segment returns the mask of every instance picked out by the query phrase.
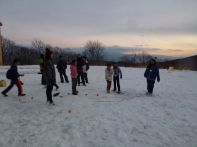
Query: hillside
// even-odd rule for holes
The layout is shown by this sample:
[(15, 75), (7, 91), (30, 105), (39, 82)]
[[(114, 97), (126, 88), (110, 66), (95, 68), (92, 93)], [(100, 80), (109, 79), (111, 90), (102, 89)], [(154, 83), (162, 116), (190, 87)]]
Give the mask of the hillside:
[(186, 58), (173, 60), (159, 63), (159, 65), (163, 68), (169, 68), (167, 67), (172, 66), (176, 68), (177, 69), (186, 69), (193, 70), (197, 70), (197, 55), (189, 57)]

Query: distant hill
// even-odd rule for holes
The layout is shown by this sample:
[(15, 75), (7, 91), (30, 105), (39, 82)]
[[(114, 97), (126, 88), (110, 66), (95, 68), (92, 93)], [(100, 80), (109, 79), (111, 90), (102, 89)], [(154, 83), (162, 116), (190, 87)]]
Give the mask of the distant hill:
[(193, 70), (197, 70), (197, 55), (193, 56), (180, 59), (173, 60), (164, 62), (160, 62), (159, 65), (163, 68), (169, 68), (167, 67), (172, 66), (176, 69), (182, 69)]

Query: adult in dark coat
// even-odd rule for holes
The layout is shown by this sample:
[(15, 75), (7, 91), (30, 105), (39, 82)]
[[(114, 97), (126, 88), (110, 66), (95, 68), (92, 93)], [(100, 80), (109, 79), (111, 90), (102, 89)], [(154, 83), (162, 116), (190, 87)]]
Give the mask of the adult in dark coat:
[(48, 48), (46, 48), (46, 52), (44, 66), (44, 74), (46, 78), (46, 86), (47, 84), (46, 90), (47, 102), (49, 102), (49, 104), (53, 104), (54, 106), (54, 103), (52, 97), (52, 93), (53, 87), (56, 83), (56, 76), (55, 69), (54, 65), (52, 61), (53, 56), (52, 51)]
[(148, 64), (144, 74), (144, 76), (147, 80), (147, 92), (148, 90), (147, 94), (152, 94), (153, 92), (153, 90), (156, 78), (157, 78), (157, 81), (160, 82), (159, 68), (158, 67), (156, 63), (155, 59), (151, 59), (149, 62), (149, 64)]
[(61, 83), (64, 83), (64, 79), (68, 84), (69, 82), (67, 75), (66, 76), (67, 62), (62, 58), (64, 57), (60, 56), (60, 59), (57, 64), (57, 68), (60, 76)]
[(77, 67), (78, 77), (77, 78), (78, 82), (78, 86), (80, 86), (80, 77), (82, 82), (82, 83), (85, 87), (86, 86), (84, 78), (83, 69), (84, 61), (82, 56), (79, 56), (77, 59)]
[(18, 71), (17, 65), (19, 64), (19, 59), (14, 59), (13, 63), (10, 68), (7, 72), (7, 78), (11, 80), (10, 84), (3, 92), (2, 90), (2, 94), (5, 96), (9, 96), (6, 94), (11, 90), (14, 85), (16, 85), (18, 89), (18, 96), (23, 96), (26, 94), (23, 94), (20, 85), (21, 87), (20, 83), (21, 84), (19, 81), (19, 77), (22, 76), (23, 76), (23, 74), (19, 74)]

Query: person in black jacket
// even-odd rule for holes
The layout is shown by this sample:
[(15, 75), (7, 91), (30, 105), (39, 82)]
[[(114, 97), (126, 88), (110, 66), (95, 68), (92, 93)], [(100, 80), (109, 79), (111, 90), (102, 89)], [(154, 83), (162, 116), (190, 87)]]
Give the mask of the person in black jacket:
[(60, 56), (60, 59), (57, 64), (57, 68), (60, 76), (61, 83), (64, 83), (64, 78), (67, 83), (69, 83), (69, 81), (67, 75), (66, 76), (67, 62), (62, 58), (64, 57)]
[(50, 102), (48, 103), (54, 105), (54, 103), (52, 97), (52, 93), (53, 87), (56, 83), (56, 76), (55, 69), (54, 65), (52, 61), (53, 55), (52, 51), (48, 48), (46, 48), (46, 52), (44, 66), (44, 71), (43, 71), (46, 78), (46, 83), (47, 87), (46, 88), (47, 102)]
[(7, 72), (7, 78), (11, 80), (10, 84), (3, 92), (2, 90), (2, 94), (5, 96), (9, 96), (6, 94), (11, 90), (14, 85), (16, 85), (18, 89), (18, 96), (25, 96), (25, 95), (22, 91), (22, 89), (21, 84), (22, 84), (20, 80), (19, 79), (20, 76), (24, 76), (23, 74), (19, 74), (18, 71), (17, 66), (19, 63), (19, 59), (14, 59), (13, 63), (10, 68)]
[(157, 81), (160, 82), (159, 68), (158, 67), (156, 63), (156, 60), (155, 59), (151, 59), (149, 62), (149, 63), (146, 68), (144, 75), (144, 76), (147, 80), (147, 92), (148, 90), (147, 94), (151, 94), (153, 93), (154, 83), (155, 85), (155, 80), (157, 77)]
[(83, 70), (84, 61), (82, 56), (79, 56), (77, 59), (77, 67), (78, 77), (77, 78), (78, 82), (78, 86), (80, 86), (80, 78), (84, 87), (85, 86), (86, 86), (84, 77)]

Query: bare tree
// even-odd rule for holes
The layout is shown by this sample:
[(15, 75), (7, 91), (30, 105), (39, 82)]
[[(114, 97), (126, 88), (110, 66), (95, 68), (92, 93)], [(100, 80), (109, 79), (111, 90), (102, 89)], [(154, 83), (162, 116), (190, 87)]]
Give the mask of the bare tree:
[(15, 53), (16, 49), (15, 51), (15, 46), (16, 46), (15, 42), (5, 38), (3, 38), (3, 52), (4, 64), (10, 64), (12, 61), (14, 57)]
[(38, 53), (44, 53), (44, 50), (46, 46), (46, 44), (42, 41), (38, 39), (36, 39), (32, 41), (32, 48), (38, 51)]
[(85, 46), (85, 52), (84, 50), (83, 55), (87, 56), (89, 59), (90, 60), (96, 61), (100, 61), (104, 59), (104, 51), (105, 49), (101, 42), (97, 41), (88, 41)]

